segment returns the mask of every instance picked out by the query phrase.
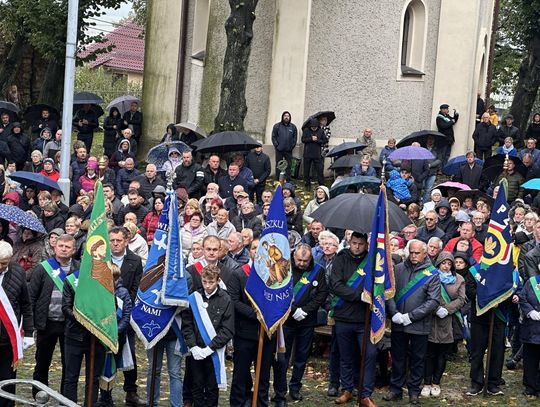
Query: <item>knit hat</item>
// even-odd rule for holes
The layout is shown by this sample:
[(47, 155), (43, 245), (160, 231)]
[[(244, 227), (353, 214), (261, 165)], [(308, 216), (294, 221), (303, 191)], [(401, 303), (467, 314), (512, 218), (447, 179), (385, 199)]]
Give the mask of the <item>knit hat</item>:
[(51, 158), (47, 158), (43, 160), (43, 164), (50, 163), (48, 164), (54, 165), (54, 160)]
[(436, 188), (432, 190), (431, 193), (431, 197), (433, 197), (433, 195), (438, 194), (442, 196), (441, 190)]
[(65, 234), (64, 230), (60, 228), (56, 228), (52, 230), (51, 230), (48, 235), (49, 237), (54, 234), (58, 236)]

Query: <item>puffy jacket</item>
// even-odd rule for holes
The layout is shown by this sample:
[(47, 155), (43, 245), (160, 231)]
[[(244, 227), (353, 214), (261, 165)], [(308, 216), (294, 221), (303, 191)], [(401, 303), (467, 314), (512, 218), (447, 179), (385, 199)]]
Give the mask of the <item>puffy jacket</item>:
[(472, 137), (475, 142), (475, 147), (482, 149), (489, 149), (494, 145), (497, 140), (497, 128), (490, 123), (482, 123), (482, 122), (477, 125)]
[(515, 126), (508, 126), (504, 124), (500, 126), (497, 132), (497, 138), (501, 147), (504, 143), (504, 139), (507, 137), (511, 137), (515, 145), (520, 146), (523, 144), (519, 128)]
[(291, 122), (287, 124), (283, 122), (283, 117), (287, 112), (290, 117), (290, 113), (286, 111), (282, 113), (282, 120), (278, 123), (273, 126), (272, 135), (272, 143), (277, 151), (282, 152), (291, 152), (295, 147), (297, 143), (297, 138), (298, 134), (296, 126)]
[(85, 192), (93, 191), (95, 183), (97, 179), (97, 176), (96, 176), (92, 178), (88, 177), (85, 173), (85, 175), (82, 175), (79, 179), (79, 184), (82, 190), (87, 191)]
[[(13, 309), (18, 323), (20, 323), (22, 318), (24, 333), (25, 337), (32, 337), (34, 328), (33, 323), (32, 308), (32, 304), (30, 300), (24, 270), (17, 264), (11, 262), (8, 266), (2, 281), (2, 286)], [(0, 323), (0, 344), (5, 345), (10, 343), (6, 330), (1, 321)]]
[(150, 245), (152, 241), (159, 222), (160, 214), (154, 211), (150, 211), (144, 218), (142, 222), (142, 225), (146, 231), (147, 240)]
[[(399, 324), (392, 324), (392, 330), (419, 335), (429, 335), (431, 328), (432, 313), (436, 310), (441, 303), (441, 294), (440, 279), (438, 273), (435, 271), (434, 275), (427, 280), (424, 285), (417, 289), (397, 307), (394, 297), (386, 302), (390, 317), (399, 312), (403, 314), (408, 314), (412, 322), (410, 325), (406, 326)], [(397, 293), (406, 286), (416, 273), (421, 272), (432, 264), (427, 257), (424, 262), (414, 266), (408, 259), (401, 263), (395, 266), (395, 288)]]
[(19, 165), (23, 165), (28, 159), (30, 155), (31, 151), (31, 145), (30, 138), (25, 134), (21, 132), (20, 134), (13, 134), (13, 128), (18, 127), (22, 129), (18, 123), (15, 123), (12, 129), (12, 133), (7, 136), (7, 143), (11, 153), (10, 159)]
[(236, 229), (236, 231), (241, 232), (244, 228), (248, 228), (253, 230), (254, 238), (258, 238), (262, 232), (262, 224), (255, 211), (254, 211), (249, 214), (241, 214), (233, 219), (232, 223)]
[(193, 242), (198, 241), (202, 241), (208, 234), (206, 228), (203, 223), (195, 230), (192, 229), (190, 224), (188, 223), (183, 226), (181, 230), (182, 250), (185, 257), (187, 257), (191, 249)]
[(521, 186), (525, 181), (525, 179), (519, 172), (515, 171), (511, 174), (506, 174), (508, 175), (500, 174), (497, 178), (494, 185), (498, 185), (500, 181), (505, 177), (508, 183), (507, 197), (507, 201), (510, 203), (514, 201), (515, 199), (523, 197), (523, 189)]

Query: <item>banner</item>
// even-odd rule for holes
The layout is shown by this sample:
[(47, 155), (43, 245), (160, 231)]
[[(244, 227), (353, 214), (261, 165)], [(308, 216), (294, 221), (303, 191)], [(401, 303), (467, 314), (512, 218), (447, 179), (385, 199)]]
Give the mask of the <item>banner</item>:
[(287, 318), (293, 298), (293, 282), (291, 270), (291, 254), (288, 239), (288, 232), (282, 194), (282, 187), (278, 186), (275, 191), (261, 236), (255, 258), (246, 285), (245, 291), (257, 313), (258, 318), (269, 337)]
[(493, 207), (490, 221), (486, 237), (484, 241), (484, 252), (479, 264), (475, 265), (476, 273), (473, 273), (477, 281), (477, 314), (482, 315), (502, 302), (511, 296), (514, 291), (514, 267), (512, 259), (512, 239), (510, 231), (508, 211), (509, 211), (509, 206), (507, 202), (507, 182), (504, 178), (499, 185), (499, 190)]
[(82, 257), (74, 301), (73, 313), (78, 322), (99, 339), (104, 345), (116, 354), (118, 350), (118, 334), (116, 314), (115, 291), (112, 273), (109, 267), (111, 256), (104, 196), (101, 182), (97, 180), (95, 190), (95, 196), (90, 223)]
[(385, 301), (393, 297), (395, 293), (395, 282), (392, 261), (390, 256), (390, 252), (385, 249), (389, 247), (388, 230), (386, 189), (382, 185), (377, 204), (376, 215), (374, 218), (369, 248), (366, 265), (364, 267), (365, 276), (364, 285), (364, 290), (362, 294), (362, 300), (370, 304), (371, 310), (371, 327), (370, 340), (374, 344), (380, 341), (384, 335), (386, 315), (385, 305)]

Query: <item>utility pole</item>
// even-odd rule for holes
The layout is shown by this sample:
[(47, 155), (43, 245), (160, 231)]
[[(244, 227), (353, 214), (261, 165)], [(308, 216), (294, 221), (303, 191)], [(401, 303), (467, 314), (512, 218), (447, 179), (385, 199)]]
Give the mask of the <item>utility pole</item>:
[(62, 124), (61, 158), (60, 163), (60, 178), (58, 182), (63, 194), (63, 200), (65, 204), (69, 206), (71, 183), (69, 176), (69, 172), (71, 152), (71, 138), (72, 128), (73, 106), (76, 54), (79, 0), (68, 0), (68, 10), (67, 33), (65, 67), (63, 103)]

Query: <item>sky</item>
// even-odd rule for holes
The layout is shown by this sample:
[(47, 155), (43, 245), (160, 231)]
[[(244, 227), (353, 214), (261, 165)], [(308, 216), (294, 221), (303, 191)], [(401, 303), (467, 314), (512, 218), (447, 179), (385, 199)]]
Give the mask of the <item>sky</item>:
[(116, 23), (122, 19), (127, 17), (132, 7), (131, 1), (126, 2), (120, 8), (116, 10), (112, 9), (105, 9), (105, 14), (104, 14), (96, 19), (103, 21), (92, 20), (96, 25), (91, 33), (98, 32), (102, 32), (106, 34), (114, 29), (111, 23)]

